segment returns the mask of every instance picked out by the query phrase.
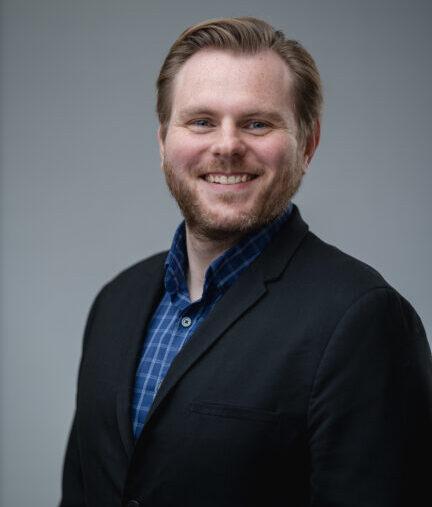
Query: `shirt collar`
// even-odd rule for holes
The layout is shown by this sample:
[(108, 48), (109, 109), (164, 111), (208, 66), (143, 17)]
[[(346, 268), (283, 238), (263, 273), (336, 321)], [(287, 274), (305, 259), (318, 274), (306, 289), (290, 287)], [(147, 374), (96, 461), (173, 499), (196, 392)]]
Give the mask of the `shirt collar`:
[(188, 265), (186, 249), (186, 234), (184, 220), (178, 227), (174, 235), (171, 247), (165, 262), (165, 280), (164, 278), (165, 289), (170, 295), (172, 300), (177, 293), (186, 294), (188, 292), (186, 280)]
[[(226, 290), (266, 247), (277, 232), (290, 216), (293, 206), (291, 202), (285, 212), (269, 224), (245, 236), (235, 245), (226, 251), (212, 262), (206, 272), (203, 293), (203, 297), (215, 290), (218, 293)], [(189, 296), (186, 279), (188, 264), (186, 249), (186, 233), (184, 220), (176, 230), (169, 253), (165, 262), (165, 288), (173, 301), (176, 296), (184, 298)]]

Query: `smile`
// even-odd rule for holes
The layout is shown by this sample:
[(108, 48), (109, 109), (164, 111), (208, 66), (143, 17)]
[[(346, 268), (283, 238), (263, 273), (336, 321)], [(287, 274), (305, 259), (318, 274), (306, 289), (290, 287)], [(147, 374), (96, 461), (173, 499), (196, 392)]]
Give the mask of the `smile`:
[(249, 181), (257, 177), (256, 175), (248, 174), (230, 175), (212, 174), (206, 174), (204, 177), (205, 181), (212, 183), (216, 183), (224, 185), (230, 185), (242, 183)]

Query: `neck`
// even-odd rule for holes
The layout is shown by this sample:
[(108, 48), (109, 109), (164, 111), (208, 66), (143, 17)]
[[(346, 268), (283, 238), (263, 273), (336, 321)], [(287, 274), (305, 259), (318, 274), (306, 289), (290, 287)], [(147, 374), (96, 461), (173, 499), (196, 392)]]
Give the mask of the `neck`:
[(219, 240), (210, 239), (197, 234), (186, 225), (186, 244), (189, 268), (188, 272), (187, 281), (191, 303), (201, 298), (203, 291), (206, 270), (212, 262), (240, 240), (238, 236), (228, 238)]

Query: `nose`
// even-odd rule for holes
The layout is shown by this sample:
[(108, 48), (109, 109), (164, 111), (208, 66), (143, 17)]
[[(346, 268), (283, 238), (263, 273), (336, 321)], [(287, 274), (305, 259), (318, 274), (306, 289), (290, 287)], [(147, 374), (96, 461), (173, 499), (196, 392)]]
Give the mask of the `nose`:
[(222, 125), (217, 129), (211, 149), (212, 154), (217, 158), (226, 159), (239, 158), (244, 156), (246, 148), (241, 136), (241, 134), (236, 126), (231, 124), (225, 124), (227, 125)]

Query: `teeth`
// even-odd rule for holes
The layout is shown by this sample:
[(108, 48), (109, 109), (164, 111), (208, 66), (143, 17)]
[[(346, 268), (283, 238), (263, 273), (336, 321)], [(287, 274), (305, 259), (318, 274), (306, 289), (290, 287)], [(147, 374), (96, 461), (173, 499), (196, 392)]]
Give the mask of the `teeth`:
[(247, 174), (239, 175), (228, 175), (230, 176), (222, 175), (218, 175), (208, 174), (204, 177), (206, 181), (212, 183), (217, 183), (227, 185), (236, 184), (248, 181), (252, 179), (252, 176)]

